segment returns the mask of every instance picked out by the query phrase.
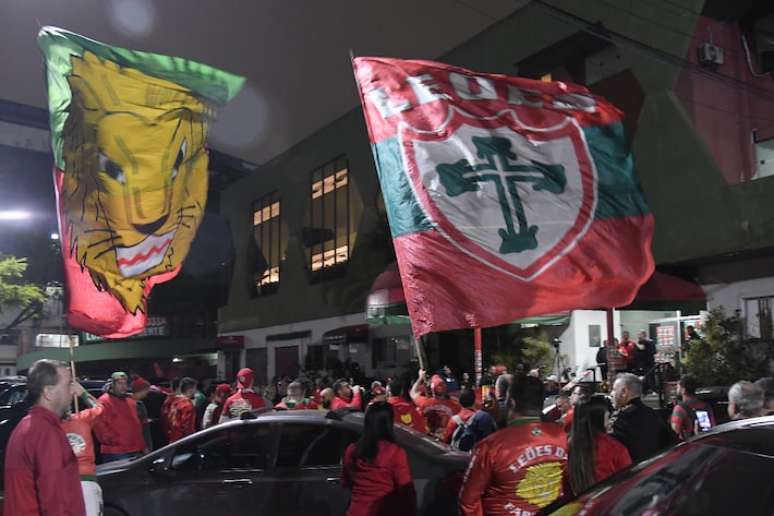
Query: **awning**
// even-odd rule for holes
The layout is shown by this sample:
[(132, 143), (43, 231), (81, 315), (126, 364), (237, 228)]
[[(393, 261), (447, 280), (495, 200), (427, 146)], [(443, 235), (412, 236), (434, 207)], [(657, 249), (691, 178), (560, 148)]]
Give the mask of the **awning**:
[(369, 333), (369, 324), (361, 324), (342, 327), (325, 332), (322, 339), (324, 344), (339, 344), (359, 342), (367, 342)]
[[(369, 325), (377, 326), (382, 325), (409, 325), (410, 321), (400, 276), (396, 263), (392, 262), (375, 280), (368, 295), (366, 305), (366, 318)], [(536, 316), (514, 321), (510, 324), (537, 325), (562, 325), (569, 324), (570, 318), (570, 312)]]

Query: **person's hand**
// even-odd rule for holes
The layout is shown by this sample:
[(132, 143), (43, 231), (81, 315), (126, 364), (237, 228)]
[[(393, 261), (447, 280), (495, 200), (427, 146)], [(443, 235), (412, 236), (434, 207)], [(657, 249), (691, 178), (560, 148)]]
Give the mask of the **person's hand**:
[(423, 379), (425, 378), (426, 374), (426, 370), (420, 368), (418, 372), (418, 378)]
[(357, 394), (358, 393), (361, 391), (361, 387), (358, 385), (354, 385), (352, 388), (353, 393)]
[(80, 398), (86, 392), (83, 386), (78, 383), (77, 381), (73, 381), (72, 387), (72, 391), (76, 396)]

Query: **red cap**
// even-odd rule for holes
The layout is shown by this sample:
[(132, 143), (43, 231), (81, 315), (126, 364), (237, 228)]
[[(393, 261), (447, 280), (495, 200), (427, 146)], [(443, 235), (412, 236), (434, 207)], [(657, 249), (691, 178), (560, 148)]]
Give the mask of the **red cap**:
[(430, 383), (432, 391), (437, 395), (444, 394), (446, 391), (446, 383), (442, 377), (438, 375), (433, 375), (431, 378)]
[(248, 368), (242, 368), (237, 374), (237, 383), (240, 388), (249, 388), (253, 384), (254, 378), (254, 374), (252, 369)]
[(133, 380), (131, 384), (131, 388), (133, 392), (139, 392), (150, 388), (150, 383), (143, 378), (138, 376)]
[(229, 384), (222, 383), (224, 384), (218, 384), (215, 391), (216, 395), (221, 395), (228, 396), (232, 393), (231, 388)]

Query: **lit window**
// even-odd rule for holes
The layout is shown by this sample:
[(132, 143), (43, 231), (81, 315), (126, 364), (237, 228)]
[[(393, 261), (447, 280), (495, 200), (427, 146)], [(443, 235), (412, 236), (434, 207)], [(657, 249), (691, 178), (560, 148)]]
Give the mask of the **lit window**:
[(550, 82), (554, 79), (552, 79), (552, 74), (550, 73), (545, 73), (547, 74), (543, 74), (540, 78), (540, 81), (545, 82)]
[(304, 228), (303, 237), (308, 263), (314, 280), (320, 279), (322, 274), (334, 271), (341, 271), (343, 266), (349, 259), (354, 229), (351, 223), (350, 194), (347, 158), (341, 157), (324, 165), (320, 168), (312, 172), (310, 207), (308, 221), (308, 226)]
[(259, 199), (253, 203), (253, 244), (250, 250), (250, 259), (253, 268), (256, 294), (261, 295), (276, 291), (280, 280), (280, 264), (286, 245), (286, 236), (281, 224), (281, 204), (276, 191)]

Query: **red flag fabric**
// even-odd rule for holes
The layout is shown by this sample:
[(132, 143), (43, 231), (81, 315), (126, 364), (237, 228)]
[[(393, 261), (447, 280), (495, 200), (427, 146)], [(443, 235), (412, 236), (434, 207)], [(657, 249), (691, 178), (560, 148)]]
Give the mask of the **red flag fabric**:
[(632, 301), (640, 285), (651, 275), (654, 266), (650, 248), (654, 222), (635, 174), (633, 159), (623, 132), (622, 113), (602, 97), (595, 96), (582, 86), (473, 72), (435, 62), (362, 57), (353, 61), (414, 333), (494, 326), (522, 318), (574, 309), (622, 306)]

